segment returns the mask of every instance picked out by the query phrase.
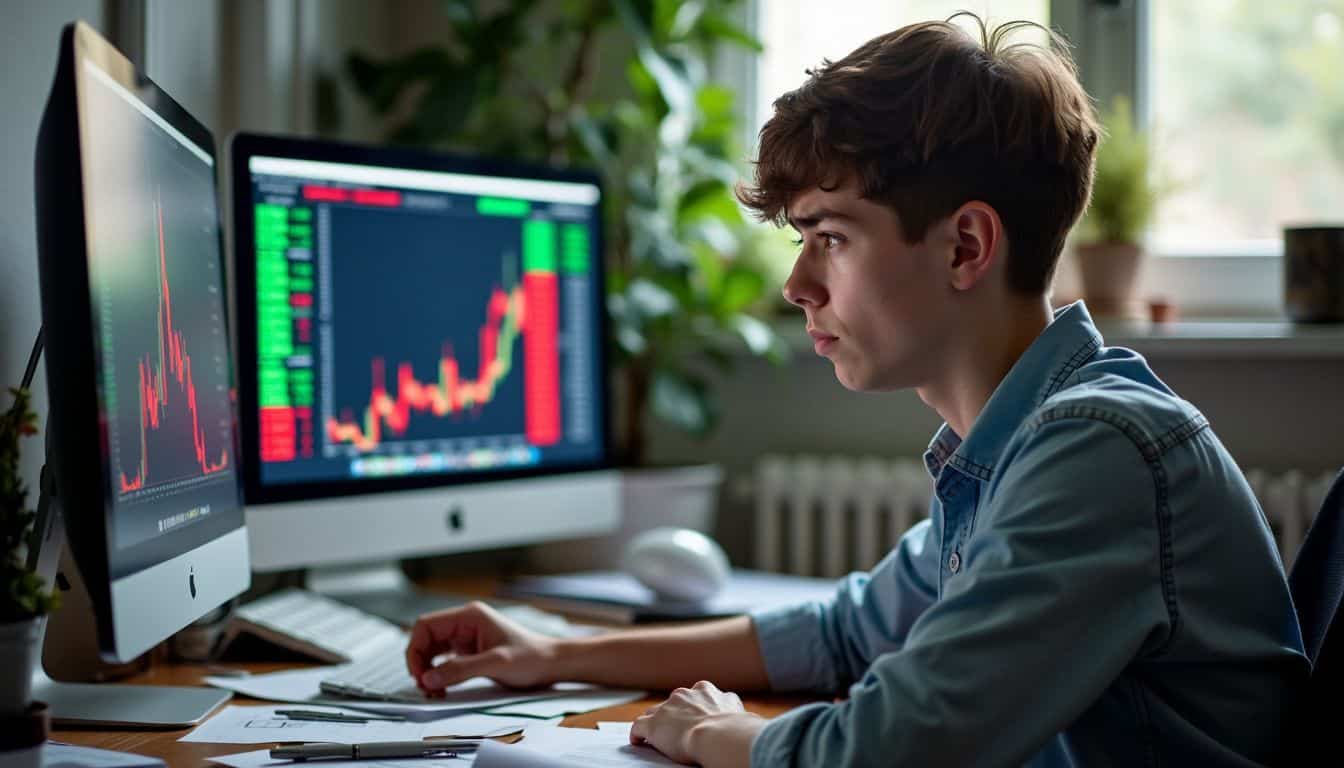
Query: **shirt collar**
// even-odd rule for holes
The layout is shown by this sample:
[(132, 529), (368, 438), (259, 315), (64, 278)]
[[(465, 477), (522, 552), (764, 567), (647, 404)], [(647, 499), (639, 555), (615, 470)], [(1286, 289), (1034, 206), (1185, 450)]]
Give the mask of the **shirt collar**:
[(1078, 301), (1055, 311), (1053, 320), (1018, 359), (990, 397), (964, 441), (946, 422), (936, 432), (924, 455), (925, 467), (936, 480), (945, 464), (985, 482), (991, 478), (1000, 455), (1012, 435), (1033, 410), (1062, 387), (1067, 379), (1102, 346), (1102, 339), (1082, 301)]

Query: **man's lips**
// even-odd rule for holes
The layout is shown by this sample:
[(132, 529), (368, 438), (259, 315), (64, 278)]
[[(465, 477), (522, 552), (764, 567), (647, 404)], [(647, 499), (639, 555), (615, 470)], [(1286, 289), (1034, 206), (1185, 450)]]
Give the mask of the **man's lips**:
[(814, 341), (814, 351), (819, 355), (825, 355), (828, 349), (830, 349), (837, 340), (838, 342), (838, 337), (818, 329), (809, 327), (808, 331), (809, 335)]

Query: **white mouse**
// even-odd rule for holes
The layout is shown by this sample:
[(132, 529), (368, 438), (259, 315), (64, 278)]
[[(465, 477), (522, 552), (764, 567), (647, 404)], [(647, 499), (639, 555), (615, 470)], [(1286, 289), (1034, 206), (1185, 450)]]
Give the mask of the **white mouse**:
[(696, 531), (680, 528), (663, 527), (645, 531), (635, 536), (626, 546), (622, 561), (623, 569), (660, 597), (668, 600), (701, 602), (715, 595), (728, 580), (730, 571), (728, 559), (719, 545), (712, 539)]

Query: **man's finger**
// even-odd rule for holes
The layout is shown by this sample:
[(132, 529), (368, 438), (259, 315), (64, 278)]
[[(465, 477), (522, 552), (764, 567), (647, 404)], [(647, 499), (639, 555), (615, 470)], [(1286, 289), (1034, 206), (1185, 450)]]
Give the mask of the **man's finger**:
[(649, 725), (652, 719), (651, 712), (657, 707), (653, 707), (646, 714), (635, 719), (632, 724), (630, 732), (630, 742), (634, 745), (640, 745), (645, 743), (649, 734)]
[(432, 648), (431, 633), (429, 628), (422, 619), (415, 623), (405, 653), (408, 670), (412, 677), (418, 681), (420, 677), (428, 667), (434, 653)]
[(494, 650), (483, 653), (451, 657), (424, 673), (419, 679), (421, 686), (429, 690), (439, 691), (473, 677), (484, 676), (489, 677), (498, 669), (502, 657)]

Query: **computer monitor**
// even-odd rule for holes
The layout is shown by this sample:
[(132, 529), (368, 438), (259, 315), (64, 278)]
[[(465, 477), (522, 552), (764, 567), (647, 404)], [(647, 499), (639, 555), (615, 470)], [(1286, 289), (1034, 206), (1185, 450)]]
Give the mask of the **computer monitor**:
[(418, 151), (246, 134), (231, 142), (244, 476), (253, 567), (260, 570), (378, 561), (605, 533), (619, 524), (619, 486), (609, 449), (600, 183), (594, 174)]
[[(135, 658), (249, 587), (250, 575), (238, 458), (212, 134), (84, 22), (63, 29), (57, 69), (38, 134), (35, 169), (38, 248), (49, 401), (47, 478), (42, 488), (63, 514), (64, 539), (76, 563), (95, 617), (98, 647), (106, 661), (123, 661)], [(85, 698), (109, 698), (120, 711), (112, 721), (138, 722), (130, 689), (85, 691)], [(153, 701), (171, 711), (183, 701), (161, 693)], [(46, 538), (43, 560), (61, 543)], [(183, 710), (170, 713), (172, 723), (191, 717)], [(73, 714), (53, 705), (62, 720)]]

